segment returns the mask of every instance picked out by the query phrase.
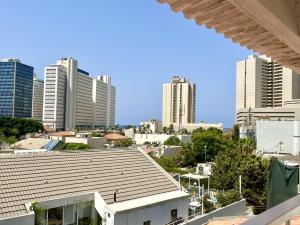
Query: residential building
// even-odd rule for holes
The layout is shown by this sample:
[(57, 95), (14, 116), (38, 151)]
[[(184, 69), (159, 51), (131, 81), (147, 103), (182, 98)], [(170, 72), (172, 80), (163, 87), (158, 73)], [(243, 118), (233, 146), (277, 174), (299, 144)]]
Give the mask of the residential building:
[(154, 118), (149, 121), (146, 121), (140, 122), (140, 128), (141, 126), (140, 130), (144, 130), (145, 132), (152, 133), (157, 133), (162, 132), (162, 122), (159, 120)]
[(185, 125), (183, 124), (194, 123), (195, 121), (195, 114), (196, 92), (196, 85), (193, 83), (189, 83), (189, 80), (186, 78), (182, 78), (178, 76), (174, 76), (171, 80), (171, 83), (167, 83), (163, 84), (163, 88), (162, 121), (162, 127), (168, 127), (172, 124), (176, 124), (179, 129)]
[(205, 129), (211, 128), (215, 128), (223, 130), (223, 124), (219, 123), (215, 124), (207, 124), (203, 122), (199, 123), (195, 123), (196, 107), (196, 85), (193, 83), (189, 83), (189, 79), (175, 76), (171, 79), (171, 83), (167, 83), (163, 84), (162, 119), (162, 127), (167, 127), (173, 126), (174, 131), (179, 131), (183, 129), (187, 129), (189, 131), (193, 131), (193, 130), (201, 127)]
[(107, 128), (113, 126), (115, 122), (115, 107), (116, 101), (115, 103), (116, 95), (116, 87), (111, 85), (111, 77), (107, 76), (98, 76), (97, 79), (93, 79), (93, 101), (94, 105), (93, 114), (93, 127), (96, 128), (101, 128), (105, 127)]
[(95, 151), (71, 153), (53, 153), (49, 152), (41, 154), (4, 154), (0, 155), (0, 173), (5, 182), (1, 183), (0, 200), (0, 224), (11, 225), (19, 224), (26, 225), (35, 225), (35, 215), (34, 208), (38, 210), (37, 219), (42, 224), (89, 224), (93, 220), (96, 224), (117, 225), (139, 225), (144, 224), (158, 225), (167, 224), (180, 218), (186, 218), (188, 214), (189, 194), (181, 190), (180, 185), (152, 159), (141, 151), (128, 149), (124, 150), (118, 149), (109, 150), (105, 149), (99, 151)]
[(78, 62), (72, 58), (62, 58), (54, 65), (50, 65), (45, 68), (44, 108), (43, 111), (43, 124), (56, 130), (73, 130), (77, 128), (84, 129), (91, 129), (97, 127), (105, 127), (107, 128), (114, 125), (115, 119), (115, 108), (116, 88), (111, 85), (111, 78), (108, 76), (100, 76), (96, 79), (93, 79), (88, 72), (78, 68)]
[(266, 153), (282, 153), (294, 155), (299, 155), (300, 147), (300, 121), (256, 121), (256, 136), (257, 150)]
[(250, 55), (246, 60), (237, 62), (236, 69), (236, 113), (239, 109), (250, 108), (282, 107), (284, 102), (287, 101), (300, 98), (300, 75), (292, 70), (282, 66), (276, 62), (263, 56)]
[(54, 140), (42, 138), (26, 138), (11, 145), (10, 147), (16, 151), (14, 152), (22, 152), (18, 150), (30, 150), (33, 152), (37, 150), (43, 150), (48, 151), (55, 150), (59, 150), (61, 149), (63, 144), (62, 142), (58, 140)]
[(44, 86), (44, 81), (37, 78), (37, 76), (34, 76), (33, 79), (32, 99), (32, 118), (39, 121), (42, 121), (43, 113), (43, 104)]
[(93, 138), (92, 133), (77, 133), (75, 137), (73, 136), (68, 136), (64, 137), (64, 142), (67, 143), (80, 143), (89, 145), (92, 149), (99, 149), (104, 148), (107, 143), (107, 139), (104, 137), (94, 137)]
[(289, 121), (300, 120), (300, 107), (295, 107), (287, 106), (289, 107), (275, 108), (243, 108), (238, 110), (236, 114), (236, 123), (240, 125), (249, 126), (254, 126), (256, 121), (261, 120), (282, 121)]
[(180, 138), (178, 139), (184, 143), (190, 142), (191, 140), (191, 135), (189, 134), (176, 135), (172, 134), (143, 134), (137, 133), (135, 134), (134, 135), (134, 140), (137, 145), (141, 145), (145, 143), (145, 142), (152, 143), (162, 144), (169, 138), (173, 136)]
[(164, 146), (159, 146), (155, 147), (151, 146), (147, 146), (144, 150), (144, 152), (152, 156), (158, 157), (159, 158), (164, 157), (173, 158), (177, 158), (179, 157), (182, 150), (182, 146), (174, 146), (162, 145)]
[(25, 118), (31, 118), (32, 114), (32, 100), (33, 78), (33, 67), (24, 64), (18, 59), (5, 59), (0, 61), (0, 116), (10, 117)]

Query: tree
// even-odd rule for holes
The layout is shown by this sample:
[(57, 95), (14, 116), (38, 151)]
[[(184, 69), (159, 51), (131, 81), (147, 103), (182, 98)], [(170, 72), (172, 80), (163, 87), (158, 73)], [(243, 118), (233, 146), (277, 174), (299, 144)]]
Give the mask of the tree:
[(89, 145), (81, 143), (65, 143), (62, 148), (64, 150), (82, 150), (91, 149), (91, 147)]
[(180, 132), (182, 134), (189, 134), (188, 130), (186, 128), (182, 128)]
[(267, 176), (270, 164), (268, 160), (255, 155), (250, 154), (246, 155), (242, 155), (238, 149), (228, 149), (225, 151), (219, 152), (214, 163), (212, 167), (212, 184), (216, 189), (228, 191), (229, 190), (238, 190), (239, 184), (239, 177), (241, 174), (242, 182), (242, 196), (246, 199), (248, 204), (258, 206), (266, 206), (266, 198)]
[(238, 141), (239, 139), (239, 126), (236, 124), (235, 123), (232, 129), (232, 140)]
[(163, 133), (167, 133), (168, 132), (168, 128), (167, 127), (163, 127), (162, 131), (163, 129)]
[(244, 157), (240, 167), (239, 172), (242, 178), (242, 194), (244, 198), (246, 198), (248, 204), (260, 207), (254, 207), (254, 211), (257, 212), (261, 211), (261, 209), (267, 209), (263, 207), (267, 206), (267, 182), (268, 172), (270, 165), (270, 161), (255, 155), (249, 155), (251, 156)]
[(129, 138), (127, 138), (122, 140), (114, 146), (118, 147), (128, 147), (133, 145), (133, 141)]
[(234, 189), (236, 186), (238, 181), (239, 173), (239, 168), (242, 160), (242, 156), (240, 155), (236, 149), (228, 149), (226, 150), (221, 152), (217, 155), (213, 165), (212, 166), (212, 183), (215, 188), (221, 190), (227, 190)]
[(237, 148), (241, 155), (248, 155), (252, 154), (255, 149), (255, 143), (252, 139), (246, 138), (242, 138), (237, 141)]
[(165, 142), (164, 140), (164, 145), (168, 145), (175, 146), (181, 145), (181, 142), (179, 138), (175, 136), (173, 136), (169, 137)]
[(170, 124), (169, 129), (168, 127), (168, 132), (169, 134), (173, 134), (174, 132), (174, 128), (173, 124)]

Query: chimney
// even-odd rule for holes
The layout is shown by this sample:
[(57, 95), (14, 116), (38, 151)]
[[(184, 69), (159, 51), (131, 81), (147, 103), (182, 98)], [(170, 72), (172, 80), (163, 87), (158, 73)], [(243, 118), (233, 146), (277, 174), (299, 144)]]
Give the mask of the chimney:
[(117, 201), (117, 197), (118, 189), (116, 189), (116, 191), (114, 193), (114, 203), (118, 202)]

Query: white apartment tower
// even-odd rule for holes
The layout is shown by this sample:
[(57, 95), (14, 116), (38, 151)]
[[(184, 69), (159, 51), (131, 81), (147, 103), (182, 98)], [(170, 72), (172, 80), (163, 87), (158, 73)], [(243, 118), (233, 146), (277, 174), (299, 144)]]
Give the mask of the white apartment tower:
[(300, 76), (290, 69), (284, 67), (272, 60), (263, 56), (250, 55), (246, 60), (237, 62), (236, 67), (236, 113), (239, 109), (248, 108), (257, 108), (278, 107), (282, 107), (284, 102), (287, 101), (300, 98)]
[(163, 89), (162, 122), (162, 127), (169, 127), (171, 124), (179, 130), (187, 124), (195, 123), (195, 109), (196, 89), (196, 85), (193, 83), (189, 83), (188, 79), (179, 77), (180, 76), (174, 76), (171, 81), (171, 83), (167, 83), (163, 84)]
[[(44, 108), (43, 113), (43, 123), (56, 130), (74, 130), (75, 128), (88, 129), (96, 127), (105, 127), (107, 128), (115, 124), (115, 88), (110, 83), (106, 83), (97, 79), (90, 77), (89, 73), (78, 68), (78, 63), (75, 59), (69, 58), (62, 58), (54, 65), (50, 65), (45, 68)], [(114, 94), (112, 95), (107, 90), (114, 90)], [(112, 79), (105, 75), (106, 79)], [(108, 96), (114, 96), (112, 98), (108, 99)], [(108, 114), (109, 112), (109, 121), (107, 121)], [(109, 108), (107, 108), (108, 102), (109, 100)]]
[(115, 107), (116, 89), (115, 87), (111, 85), (111, 77), (107, 76), (98, 76), (98, 78), (93, 80), (93, 101), (94, 105), (93, 114), (93, 123), (95, 128), (98, 128), (103, 126), (104, 123), (106, 127), (109, 127), (113, 125), (115, 120)]
[(43, 113), (43, 103), (44, 85), (44, 81), (37, 78), (37, 76), (34, 76), (33, 79), (32, 99), (32, 118), (39, 121), (42, 121)]

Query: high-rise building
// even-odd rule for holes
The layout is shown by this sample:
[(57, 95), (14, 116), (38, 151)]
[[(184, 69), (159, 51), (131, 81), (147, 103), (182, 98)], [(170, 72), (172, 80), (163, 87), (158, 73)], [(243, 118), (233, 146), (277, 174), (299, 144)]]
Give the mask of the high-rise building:
[(21, 118), (30, 118), (32, 111), (32, 99), (33, 77), (33, 67), (23, 64), (20, 60), (16, 59), (5, 59), (0, 61), (0, 116), (14, 117)]
[(32, 118), (39, 121), (42, 121), (43, 111), (43, 103), (44, 85), (44, 81), (37, 78), (36, 74), (33, 78), (33, 82), (32, 99)]
[(290, 69), (284, 67), (272, 60), (263, 56), (250, 55), (246, 60), (237, 62), (236, 69), (236, 113), (239, 109), (248, 108), (282, 107), (285, 101), (287, 101), (300, 98), (300, 75), (299, 75)]
[(167, 83), (163, 84), (163, 94), (162, 117), (162, 127), (169, 127), (171, 124), (179, 130), (187, 124), (195, 123), (195, 111), (196, 89), (196, 85), (193, 83), (189, 83), (188, 79), (179, 77), (180, 76), (174, 76), (171, 81), (171, 83)]
[[(111, 78), (108, 76), (98, 77), (97, 79), (93, 79), (88, 72), (78, 68), (78, 63), (75, 59), (69, 58), (64, 58), (57, 61), (57, 64), (47, 66), (45, 69), (44, 107), (43, 118), (43, 123), (51, 128), (58, 130), (73, 130), (76, 128), (88, 129), (98, 127), (109, 127), (115, 124), (115, 96), (116, 91), (115, 87), (111, 85)], [(107, 78), (110, 82), (105, 82)]]
[(111, 85), (111, 77), (107, 76), (98, 76), (97, 79), (93, 79), (93, 101), (94, 105), (93, 114), (93, 124), (95, 128), (99, 128), (105, 126), (105, 127), (109, 127), (113, 125), (115, 121), (115, 107), (116, 89), (115, 87)]

